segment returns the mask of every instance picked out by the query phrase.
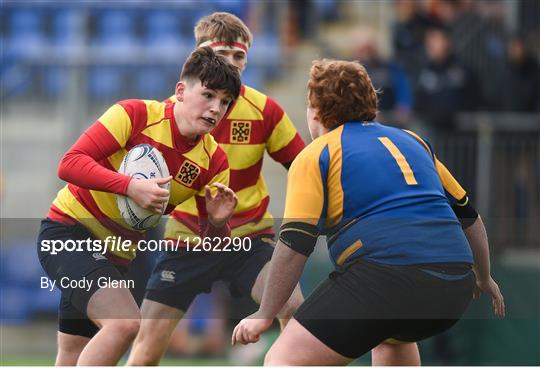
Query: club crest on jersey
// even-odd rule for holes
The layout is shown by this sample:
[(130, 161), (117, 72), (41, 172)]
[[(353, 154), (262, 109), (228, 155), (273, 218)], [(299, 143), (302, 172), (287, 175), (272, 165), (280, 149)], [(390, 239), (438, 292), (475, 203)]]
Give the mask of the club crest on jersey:
[(250, 142), (251, 128), (251, 121), (232, 121), (231, 124), (231, 140), (230, 138), (231, 143), (243, 144), (247, 144)]
[(185, 160), (182, 164), (180, 168), (179, 172), (176, 177), (181, 183), (189, 187), (193, 184), (193, 183), (198, 177), (200, 173), (200, 168), (196, 165), (188, 160)]

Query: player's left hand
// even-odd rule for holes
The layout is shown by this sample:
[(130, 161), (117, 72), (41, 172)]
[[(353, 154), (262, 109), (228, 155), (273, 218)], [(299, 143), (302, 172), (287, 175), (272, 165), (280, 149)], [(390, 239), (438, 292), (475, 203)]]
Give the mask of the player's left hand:
[(212, 195), (212, 191), (211, 187), (207, 185), (205, 188), (205, 192), (206, 208), (208, 213), (208, 217), (211, 224), (216, 227), (222, 227), (229, 219), (233, 213), (238, 201), (236, 194), (228, 187), (220, 183), (213, 183), (211, 186), (217, 190), (215, 195)]
[(505, 307), (504, 298), (497, 283), (493, 279), (491, 276), (487, 280), (483, 281), (484, 280), (477, 279), (475, 288), (473, 292), (473, 298), (478, 299), (481, 293), (485, 292), (491, 296), (494, 312), (496, 316), (503, 317), (505, 316)]
[(258, 311), (240, 321), (233, 331), (231, 341), (232, 345), (235, 345), (237, 342), (245, 345), (250, 343), (254, 343), (260, 340), (260, 335), (270, 328), (274, 319), (268, 318), (262, 318), (258, 315)]

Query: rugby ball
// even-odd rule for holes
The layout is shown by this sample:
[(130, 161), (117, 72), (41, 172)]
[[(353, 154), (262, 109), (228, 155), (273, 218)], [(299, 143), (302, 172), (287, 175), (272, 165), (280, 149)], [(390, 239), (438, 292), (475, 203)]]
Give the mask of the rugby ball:
[[(133, 180), (160, 178), (169, 177), (169, 171), (166, 163), (162, 155), (156, 148), (149, 144), (139, 144), (131, 149), (124, 158), (118, 170), (119, 173), (133, 177)], [(147, 230), (157, 225), (167, 206), (164, 204), (161, 215), (143, 208), (138, 205), (131, 199), (125, 196), (117, 195), (117, 202), (118, 208), (122, 217), (128, 225), (137, 230)], [(170, 188), (170, 183), (160, 186), (168, 191)]]

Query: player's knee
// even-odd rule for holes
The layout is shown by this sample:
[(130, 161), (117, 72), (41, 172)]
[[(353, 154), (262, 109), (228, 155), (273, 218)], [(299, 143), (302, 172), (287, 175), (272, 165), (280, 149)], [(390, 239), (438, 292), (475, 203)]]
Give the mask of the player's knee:
[(105, 326), (115, 332), (115, 333), (119, 338), (130, 342), (134, 340), (138, 333), (140, 328), (141, 323), (139, 319), (127, 319), (123, 320), (119, 320), (113, 321)]
[(132, 366), (154, 366), (158, 365), (160, 360), (161, 354), (157, 354), (156, 352), (151, 350), (146, 347), (139, 347), (133, 351), (130, 357), (127, 365)]

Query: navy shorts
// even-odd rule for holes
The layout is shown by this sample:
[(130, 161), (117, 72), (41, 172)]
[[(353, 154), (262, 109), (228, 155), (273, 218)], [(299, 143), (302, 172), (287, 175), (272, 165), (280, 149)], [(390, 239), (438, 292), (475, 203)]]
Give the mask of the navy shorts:
[(456, 323), (465, 311), (471, 299), (475, 282), (475, 277), (469, 264), (444, 264), (404, 266), (390, 266), (360, 260), (356, 260), (332, 273), (305, 301), (296, 312), (294, 318), (312, 334), (329, 347), (341, 355), (353, 359), (360, 357), (382, 342), (414, 342), (430, 337), (446, 330)]
[[(123, 280), (123, 275), (127, 269), (113, 265), (102, 253), (94, 253), (86, 251), (61, 251), (55, 254), (42, 250), (41, 244), (43, 240), (79, 240), (94, 239), (93, 235), (81, 224), (67, 225), (45, 218), (41, 223), (37, 244), (37, 248), (39, 260), (48, 277), (56, 282), (56, 286), (61, 290), (61, 298), (59, 306), (59, 331), (67, 334), (92, 337), (97, 333), (98, 328), (87, 316), (86, 310), (91, 297), (99, 288), (97, 280), (104, 277), (113, 280)], [(72, 280), (85, 280), (90, 284), (83, 287), (71, 287), (67, 284)]]
[(233, 297), (249, 296), (252, 288), (260, 271), (271, 259), (274, 248), (270, 236), (263, 236), (252, 239), (252, 245), (250, 251), (223, 252), (209, 251), (196, 252), (182, 248), (177, 251), (163, 252), (159, 256), (147, 286), (145, 298), (181, 310), (185, 312), (195, 297), (201, 293), (209, 293), (214, 282), (221, 280), (229, 283), (229, 289)]

